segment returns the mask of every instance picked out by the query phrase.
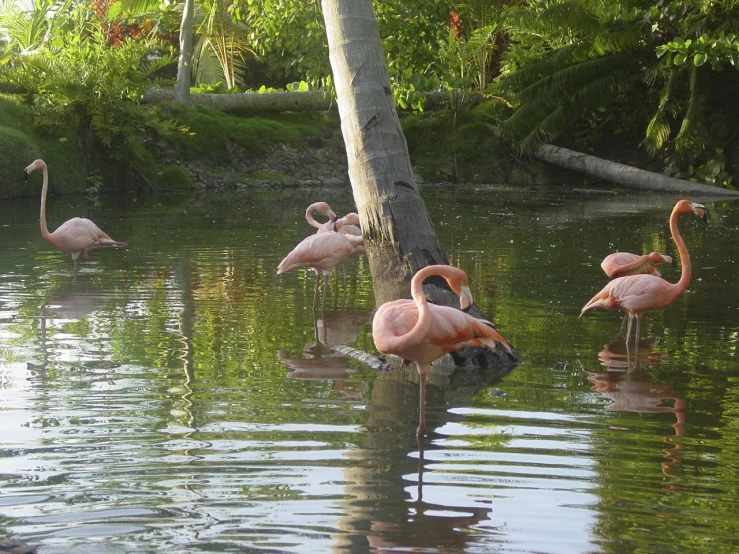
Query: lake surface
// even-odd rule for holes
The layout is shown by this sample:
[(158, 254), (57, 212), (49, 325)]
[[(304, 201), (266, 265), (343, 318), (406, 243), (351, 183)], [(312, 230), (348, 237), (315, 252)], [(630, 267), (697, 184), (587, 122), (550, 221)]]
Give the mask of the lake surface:
[[(350, 194), (344, 190), (279, 191), (155, 197), (92, 204), (81, 198), (49, 198), (50, 228), (75, 215), (88, 216), (115, 239), (130, 242), (130, 250), (94, 250), (73, 278), (71, 257), (48, 246), (39, 235), (37, 201), (3, 201), (0, 212), (0, 539), (14, 537), (38, 546), (41, 553), (364, 552), (735, 552), (739, 550), (739, 362), (739, 297), (735, 282), (739, 257), (739, 203), (709, 203), (711, 224), (683, 216), (680, 227), (692, 256), (694, 272), (689, 290), (669, 308), (644, 316), (642, 366), (628, 372), (618, 335), (622, 314), (599, 311), (577, 319), (581, 308), (607, 281), (599, 262), (612, 251), (676, 253), (666, 223), (677, 197), (622, 192), (451, 186), (423, 190), (427, 207), (451, 263), (467, 271), (477, 303), (526, 360), (506, 377), (432, 369), (427, 400), (429, 437), (416, 441), (418, 379), (413, 367), (383, 373), (330, 349), (339, 343), (375, 353), (369, 329), (375, 300), (366, 258), (351, 259), (322, 317), (312, 318), (313, 275), (299, 270), (276, 276), (278, 261), (311, 230), (302, 217), (307, 204), (326, 199), (339, 214), (354, 210)], [(666, 266), (663, 276), (677, 282), (680, 268)]]

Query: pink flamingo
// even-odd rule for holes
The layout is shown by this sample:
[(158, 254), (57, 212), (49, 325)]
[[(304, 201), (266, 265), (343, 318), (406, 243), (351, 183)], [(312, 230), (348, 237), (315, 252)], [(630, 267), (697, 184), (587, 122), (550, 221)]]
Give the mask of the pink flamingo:
[[(511, 353), (511, 348), (507, 341), (485, 320), (475, 318), (462, 311), (470, 307), (473, 301), (466, 273), (455, 267), (443, 265), (431, 265), (423, 268), (416, 273), (411, 282), (411, 293), (413, 300), (402, 299), (382, 304), (373, 318), (372, 336), (377, 349), (384, 354), (392, 354), (402, 358), (404, 367), (411, 362), (415, 362), (420, 378), (418, 437), (423, 436), (426, 430), (425, 417), (425, 389), (427, 372), (432, 362), (447, 353), (466, 347), (485, 347), (495, 350), (496, 342), (500, 343)], [(423, 283), (429, 276), (442, 276), (455, 293), (459, 295), (461, 310), (449, 307), (429, 304), (423, 291)]]
[(48, 171), (46, 163), (42, 159), (38, 159), (24, 169), (26, 178), (35, 170), (41, 169), (43, 173), (43, 182), (40, 213), (40, 223), (42, 235), (46, 242), (55, 247), (69, 252), (73, 258), (74, 270), (77, 270), (77, 258), (81, 252), (87, 260), (89, 250), (94, 248), (105, 247), (127, 248), (129, 244), (114, 240), (89, 219), (76, 217), (65, 222), (52, 233), (48, 231), (46, 220), (46, 202), (48, 186)]
[[(341, 218), (336, 220), (336, 230), (340, 233), (347, 235), (351, 235), (363, 239), (355, 245), (355, 250), (352, 256), (358, 256), (365, 252), (364, 242), (360, 226), (360, 221), (357, 213), (351, 212)], [(344, 282), (346, 282), (345, 264), (342, 264), (344, 278)]]
[(639, 256), (635, 254), (624, 252), (618, 252), (609, 255), (602, 261), (601, 267), (608, 277), (612, 279), (628, 275), (647, 274), (651, 274), (661, 277), (661, 275), (654, 264), (667, 263), (672, 263), (672, 257), (656, 252)]
[(360, 220), (357, 213), (351, 212), (336, 221), (336, 228), (340, 233), (349, 234), (356, 236), (362, 236), (362, 232), (360, 226)]
[(314, 292), (313, 309), (315, 309), (321, 274), (324, 278), (322, 310), (325, 306), (326, 294), (328, 286), (328, 277), (335, 266), (346, 261), (355, 251), (359, 245), (361, 238), (334, 232), (334, 222), (330, 221), (326, 232), (311, 235), (299, 243), (279, 264), (277, 275), (296, 268), (309, 268), (316, 272), (316, 283)]
[(688, 251), (678, 229), (678, 220), (681, 214), (693, 214), (708, 222), (708, 211), (705, 206), (686, 200), (679, 200), (673, 209), (669, 220), (670, 230), (678, 250), (682, 267), (680, 280), (674, 285), (653, 274), (643, 274), (620, 277), (611, 281), (582, 308), (580, 317), (588, 311), (595, 309), (618, 310), (624, 311), (629, 317), (626, 341), (628, 349), (632, 320), (636, 318), (636, 333), (635, 346), (639, 344), (641, 321), (644, 312), (648, 310), (662, 308), (674, 302), (686, 289), (690, 282), (692, 266)]
[[(328, 232), (328, 224), (336, 220), (337, 216), (326, 202), (315, 202), (306, 208), (305, 215), (307, 222), (312, 226), (317, 229), (317, 233), (323, 233)], [(329, 221), (325, 223), (320, 223), (314, 219), (313, 214), (315, 211), (329, 218)]]

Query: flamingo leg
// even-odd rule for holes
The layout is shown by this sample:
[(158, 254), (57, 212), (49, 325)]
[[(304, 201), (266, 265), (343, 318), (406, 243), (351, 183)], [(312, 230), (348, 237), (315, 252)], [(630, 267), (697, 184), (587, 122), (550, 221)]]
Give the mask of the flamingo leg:
[(633, 317), (632, 315), (627, 313), (628, 319), (626, 338), (625, 341), (627, 357), (627, 363), (630, 363), (630, 351), (629, 344), (630, 340)]
[(315, 312), (318, 293), (321, 281), (320, 277), (320, 273), (316, 271), (316, 281), (314, 291), (314, 295), (313, 302), (312, 311)]
[(640, 338), (641, 318), (642, 314), (636, 314), (636, 326), (635, 349), (635, 364), (638, 368), (639, 362), (639, 342)]
[(417, 365), (417, 369), (420, 377), (419, 392), (419, 424), (417, 430), (417, 437), (423, 437), (426, 433), (425, 408), (425, 403), (426, 381), (428, 365)]
[(330, 274), (326, 274), (324, 277), (323, 297), (322, 300), (322, 314), (325, 309), (325, 305), (327, 293), (327, 289), (329, 288), (329, 284)]

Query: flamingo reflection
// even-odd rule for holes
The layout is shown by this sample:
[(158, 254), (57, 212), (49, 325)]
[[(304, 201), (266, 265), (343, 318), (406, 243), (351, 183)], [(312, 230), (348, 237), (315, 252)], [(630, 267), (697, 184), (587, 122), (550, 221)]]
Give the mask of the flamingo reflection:
[[(606, 344), (599, 354), (598, 358), (607, 371), (588, 371), (583, 368), (593, 386), (591, 390), (600, 393), (612, 402), (606, 408), (610, 410), (638, 413), (674, 413), (676, 420), (672, 425), (675, 434), (665, 436), (664, 441), (671, 446), (663, 452), (666, 460), (662, 464), (662, 470), (665, 475), (672, 475), (671, 470), (679, 461), (678, 453), (685, 447), (678, 442), (673, 442), (674, 438), (685, 436), (686, 404), (685, 399), (672, 393), (672, 386), (652, 381), (647, 373), (641, 371), (638, 364), (632, 365), (628, 357), (626, 341), (620, 334), (616, 339)], [(661, 356), (653, 351), (659, 342), (658, 338), (650, 337), (639, 341), (638, 347), (641, 351), (642, 358), (652, 365), (660, 364)]]
[(320, 319), (314, 319), (315, 342), (307, 343), (303, 349), (301, 357), (294, 358), (284, 351), (278, 351), (278, 359), (293, 370), (286, 375), (290, 379), (319, 380), (331, 381), (331, 390), (340, 392), (349, 398), (359, 398), (368, 391), (367, 382), (350, 381), (349, 377), (357, 372), (349, 363), (350, 358), (335, 351), (331, 346), (342, 345), (353, 342), (371, 318), (371, 313), (348, 310), (338, 310), (336, 311), (324, 311)]
[(28, 369), (41, 371), (45, 370), (50, 362), (47, 342), (48, 334), (49, 320), (59, 319), (63, 321), (83, 319), (97, 311), (109, 300), (109, 296), (103, 291), (92, 288), (85, 285), (81, 285), (74, 281), (72, 285), (57, 290), (49, 294), (41, 305), (39, 310), (40, 320), (40, 343), (43, 360), (41, 364), (28, 363)]

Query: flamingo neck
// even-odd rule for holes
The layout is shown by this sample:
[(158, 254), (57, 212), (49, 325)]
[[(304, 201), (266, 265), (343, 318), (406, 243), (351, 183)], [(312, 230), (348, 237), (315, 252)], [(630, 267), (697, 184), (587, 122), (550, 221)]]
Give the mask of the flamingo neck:
[(632, 262), (625, 264), (619, 268), (619, 274), (624, 275), (631, 271), (635, 270), (645, 263), (645, 262), (649, 261), (648, 255), (642, 255), (635, 258)]
[(48, 229), (46, 221), (46, 202), (48, 187), (48, 172), (46, 164), (42, 165), (43, 181), (41, 198), (40, 217), (40, 225), (42, 236), (47, 242), (51, 241), (51, 235)]
[(688, 250), (679, 231), (678, 225), (678, 221), (681, 214), (677, 205), (673, 210), (670, 219), (670, 230), (674, 241), (678, 250), (681, 263), (681, 276), (679, 280), (676, 284), (678, 295), (682, 293), (688, 286), (691, 280), (692, 268), (691, 261)]
[(322, 225), (315, 220), (313, 216), (313, 206), (311, 206), (306, 209), (305, 216), (308, 223), (315, 228), (320, 229), (322, 228)]

